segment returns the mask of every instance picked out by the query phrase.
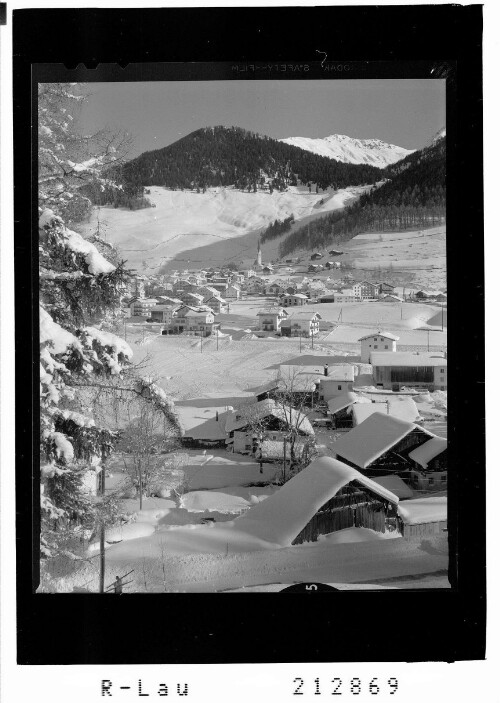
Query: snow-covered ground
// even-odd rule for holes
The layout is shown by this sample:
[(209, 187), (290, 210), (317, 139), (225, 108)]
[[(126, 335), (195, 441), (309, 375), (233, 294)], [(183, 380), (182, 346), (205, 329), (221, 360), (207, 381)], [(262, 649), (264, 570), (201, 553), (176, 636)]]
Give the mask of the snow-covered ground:
[[(100, 225), (108, 241), (118, 247), (131, 268), (153, 273), (172, 261), (181, 259), (201, 268), (214, 264), (243, 259), (253, 260), (256, 256), (257, 242), (261, 230), (277, 219), (282, 221), (293, 214), (297, 221), (313, 214), (317, 216), (341, 208), (367, 189), (363, 187), (352, 187), (337, 191), (332, 190), (317, 194), (304, 187), (291, 187), (285, 192), (270, 192), (245, 193), (232, 187), (208, 189), (205, 194), (192, 191), (175, 191), (153, 185), (147, 197), (156, 207), (134, 211), (102, 207), (99, 211)], [(79, 228), (85, 235), (95, 230), (97, 220), (97, 211), (95, 208), (90, 221)]]

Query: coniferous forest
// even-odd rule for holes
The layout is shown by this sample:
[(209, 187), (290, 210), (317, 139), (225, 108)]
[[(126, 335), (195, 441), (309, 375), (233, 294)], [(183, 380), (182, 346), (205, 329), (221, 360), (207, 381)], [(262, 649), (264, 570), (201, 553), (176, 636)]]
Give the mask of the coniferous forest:
[(137, 192), (141, 187), (154, 185), (175, 189), (195, 189), (202, 191), (209, 187), (232, 186), (252, 193), (266, 186), (271, 192), (276, 189), (283, 192), (289, 185), (312, 184), (323, 190), (329, 187), (340, 188), (355, 185), (374, 183), (381, 178), (382, 171), (372, 166), (342, 163), (240, 128), (219, 126), (198, 130), (164, 148), (147, 152), (123, 165), (122, 180), (132, 192)]
[(361, 196), (355, 204), (342, 210), (333, 212), (293, 232), (280, 244), (279, 255), (282, 257), (300, 248), (319, 248), (335, 242), (348, 240), (362, 232), (377, 231), (395, 231), (431, 227), (444, 222), (446, 215), (446, 137), (431, 146), (410, 155), (401, 161), (387, 168), (383, 173), (387, 179), (380, 187), (372, 188), (370, 192)]

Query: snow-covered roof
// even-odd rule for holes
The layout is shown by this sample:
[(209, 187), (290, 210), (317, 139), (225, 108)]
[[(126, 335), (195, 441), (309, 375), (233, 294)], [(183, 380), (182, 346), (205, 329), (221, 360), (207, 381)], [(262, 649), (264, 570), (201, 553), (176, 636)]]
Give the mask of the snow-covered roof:
[(308, 418), (302, 413), (291, 407), (284, 407), (279, 405), (269, 398), (243, 407), (231, 412), (226, 422), (226, 432), (229, 433), (245, 427), (253, 422), (257, 422), (271, 415), (287, 423), (300, 431), (310, 435), (314, 435), (314, 430)]
[(430, 461), (447, 449), (447, 440), (437, 436), (432, 438), (424, 444), (418, 447), (408, 454), (409, 457), (425, 469)]
[(412, 525), (423, 524), (433, 522), (445, 522), (447, 519), (447, 496), (427, 496), (427, 497), (411, 500), (406, 500), (398, 505), (398, 514), (406, 525)]
[(371, 401), (365, 398), (364, 398), (353, 392), (348, 392), (339, 396), (335, 397), (328, 401), (328, 408), (330, 413), (334, 414), (347, 407), (355, 403), (360, 402), (365, 404), (368, 403), (371, 405)]
[(409, 422), (414, 422), (420, 417), (418, 409), (412, 398), (406, 397), (402, 398), (396, 397), (384, 403), (374, 402), (369, 405), (363, 404), (364, 405), (357, 404), (353, 409), (354, 424), (359, 425), (376, 412), (385, 412), (389, 415)]
[(209, 309), (195, 309), (197, 310), (189, 309), (184, 315), (184, 317), (194, 317), (205, 316), (208, 314), (213, 314), (211, 310)]
[(234, 521), (234, 528), (261, 538), (267, 541), (284, 546), (290, 545), (319, 509), (340, 491), (345, 486), (352, 481), (357, 481), (370, 491), (393, 504), (397, 504), (399, 499), (395, 494), (364, 476), (357, 470), (331, 457), (322, 457), (315, 460), (305, 469), (296, 475), (271, 496), (248, 510), (245, 514)]
[[(342, 457), (350, 461), (360, 468), (365, 468), (382, 455), (413, 430), (418, 429), (430, 438), (436, 436), (413, 423), (379, 412), (375, 412), (363, 422), (337, 440), (333, 446), (334, 451), (337, 457)], [(355, 405), (354, 408), (363, 406)]]
[(292, 293), (290, 294), (285, 295), (282, 297), (291, 298), (296, 298), (308, 300), (308, 296), (305, 295), (300, 293)]
[(410, 486), (407, 485), (399, 475), (393, 474), (371, 479), (376, 483), (391, 491), (393, 493), (401, 500), (413, 497), (414, 493)]
[(185, 431), (184, 437), (193, 439), (194, 440), (206, 440), (210, 441), (221, 440), (226, 440), (226, 435), (225, 426), (228, 412), (220, 412), (218, 421), (215, 417), (213, 417)]
[(350, 365), (332, 365), (328, 367), (328, 376), (324, 377), (321, 381), (354, 381), (354, 366)]
[(268, 309), (263, 309), (257, 312), (257, 316), (270, 315), (284, 314), (288, 316), (288, 314), (284, 309), (284, 308), (279, 307), (276, 307)]
[(385, 332), (379, 331), (380, 332), (375, 332), (368, 335), (366, 335), (358, 339), (358, 341), (361, 341), (375, 337), (381, 337), (397, 341), (399, 340), (399, 337), (389, 332)]
[(447, 367), (447, 359), (439, 352), (371, 352), (371, 363), (373, 367), (378, 366), (387, 366), (432, 367), (438, 366)]
[(400, 302), (404, 302), (402, 298), (396, 295), (392, 294), (387, 294), (383, 296), (381, 300), (383, 301), (387, 299), (396, 300), (394, 301)]

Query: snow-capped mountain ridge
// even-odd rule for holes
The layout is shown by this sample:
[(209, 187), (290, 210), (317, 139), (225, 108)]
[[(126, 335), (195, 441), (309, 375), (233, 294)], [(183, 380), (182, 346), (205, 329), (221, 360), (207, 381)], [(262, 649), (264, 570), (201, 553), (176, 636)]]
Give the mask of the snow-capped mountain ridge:
[(381, 168), (388, 166), (404, 158), (415, 151), (387, 143), (375, 138), (365, 139), (359, 139), (339, 134), (333, 134), (323, 138), (291, 137), (279, 140), (285, 143), (292, 145), (319, 155), (328, 157), (345, 163), (360, 164), (367, 164)]

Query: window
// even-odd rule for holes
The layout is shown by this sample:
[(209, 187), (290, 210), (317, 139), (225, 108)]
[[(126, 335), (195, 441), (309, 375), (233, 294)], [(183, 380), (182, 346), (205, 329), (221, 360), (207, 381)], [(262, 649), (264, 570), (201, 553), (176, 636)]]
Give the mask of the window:
[(338, 385), (338, 390), (342, 390), (342, 386), (340, 385)]
[(374, 349), (378, 349), (378, 345), (374, 345)]
[(447, 480), (447, 476), (448, 475), (444, 474), (442, 475), (441, 476), (441, 482), (446, 482)]
[(388, 345), (384, 345), (386, 346), (383, 348), (388, 349), (389, 348)]
[(443, 368), (441, 368), (440, 371), (441, 374), (445, 374), (443, 373), (445, 372)]
[(433, 485), (434, 483), (434, 477), (433, 479), (432, 477), (428, 479), (428, 481), (429, 485)]

